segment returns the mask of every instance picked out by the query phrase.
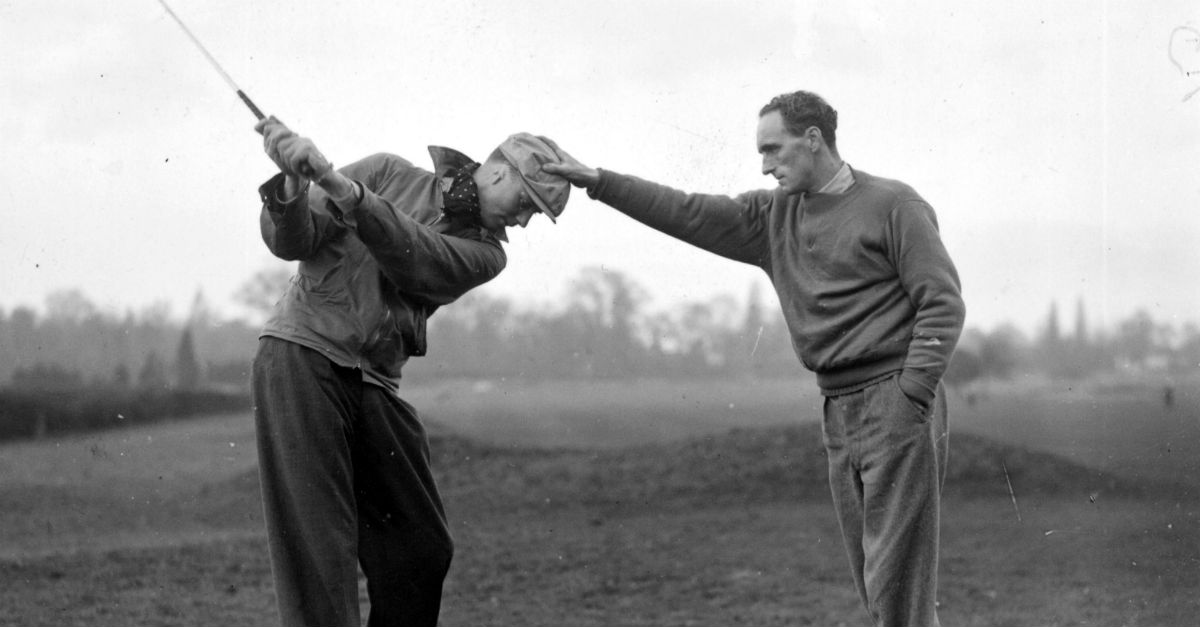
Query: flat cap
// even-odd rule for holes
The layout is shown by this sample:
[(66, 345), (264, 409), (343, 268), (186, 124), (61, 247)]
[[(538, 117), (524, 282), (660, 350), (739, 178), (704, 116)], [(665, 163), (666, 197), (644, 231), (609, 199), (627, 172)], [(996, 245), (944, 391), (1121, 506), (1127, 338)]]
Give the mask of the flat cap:
[(507, 138), (498, 148), (502, 155), (518, 171), (524, 189), (536, 206), (554, 222), (565, 208), (570, 190), (570, 185), (567, 180), (559, 176), (543, 172), (541, 166), (546, 163), (562, 163), (560, 149), (554, 141), (546, 137), (533, 135), (528, 133), (517, 133)]

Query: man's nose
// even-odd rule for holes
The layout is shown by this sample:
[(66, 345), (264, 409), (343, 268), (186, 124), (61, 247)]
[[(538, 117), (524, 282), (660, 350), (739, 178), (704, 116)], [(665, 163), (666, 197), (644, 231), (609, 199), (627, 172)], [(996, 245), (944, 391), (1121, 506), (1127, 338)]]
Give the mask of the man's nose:
[(532, 216), (532, 212), (526, 211), (518, 215), (516, 219), (518, 223), (521, 228), (525, 228)]
[(762, 173), (765, 175), (770, 175), (774, 168), (774, 164), (769, 161), (768, 158), (764, 157), (762, 163)]

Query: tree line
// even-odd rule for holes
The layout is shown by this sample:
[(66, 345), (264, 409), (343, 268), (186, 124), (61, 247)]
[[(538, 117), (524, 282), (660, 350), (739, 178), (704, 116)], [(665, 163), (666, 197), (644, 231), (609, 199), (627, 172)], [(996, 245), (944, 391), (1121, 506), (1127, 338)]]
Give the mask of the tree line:
[(1073, 323), (1069, 327), (1062, 322), (1057, 302), (1052, 303), (1042, 323), (1032, 336), (1026, 335), (1011, 324), (1003, 324), (989, 331), (969, 327), (964, 333), (948, 374), (951, 382), (965, 382), (978, 378), (1007, 379), (1023, 373), (1036, 374), (1059, 380), (1079, 380), (1098, 375), (1115, 373), (1130, 375), (1195, 373), (1200, 370), (1200, 325), (1190, 321), (1177, 325), (1155, 320), (1147, 310), (1139, 309), (1110, 328), (1092, 328), (1084, 304), (1080, 299), (1076, 304)]
[(139, 312), (128, 311), (120, 315), (102, 311), (79, 290), (68, 290), (48, 295), (43, 315), (28, 306), (18, 306), (10, 312), (0, 311), (0, 382), (24, 389), (56, 390), (76, 388), (192, 389), (239, 385), (258, 331), (243, 320), (221, 320), (211, 312), (202, 296), (198, 295), (186, 320), (174, 320), (165, 304), (152, 305)]
[[(743, 302), (729, 295), (683, 305), (666, 311), (649, 311), (647, 292), (624, 274), (590, 268), (582, 271), (554, 311), (519, 309), (512, 300), (480, 289), (437, 311), (428, 322), (429, 355), (410, 360), (404, 376), (417, 381), (430, 378), (683, 377), (734, 374), (793, 373), (799, 371), (780, 315), (761, 305), (757, 288), (752, 288)], [(165, 304), (119, 315), (101, 311), (77, 289), (49, 295), (42, 315), (26, 305), (0, 314), (0, 384), (27, 389), (102, 387), (142, 389), (189, 389), (245, 386), (260, 324), (217, 317), (199, 294), (184, 320), (172, 319)], [(287, 284), (289, 273), (269, 269), (256, 275), (241, 286), (236, 298), (265, 316)]]
[[(481, 288), (431, 316), (428, 328), (429, 355), (411, 360), (404, 375), (415, 383), (431, 378), (600, 378), (793, 376), (801, 372), (777, 304), (765, 303), (756, 283), (740, 298), (729, 295), (652, 311), (648, 293), (626, 274), (598, 268), (584, 268), (571, 282), (557, 304), (535, 309), (518, 307), (513, 300)], [(184, 320), (173, 319), (163, 304), (120, 315), (103, 312), (76, 289), (48, 296), (42, 315), (24, 305), (0, 314), (0, 385), (25, 389), (104, 387), (136, 389), (245, 389), (259, 325), (242, 319), (224, 319), (214, 314), (199, 294)], [(988, 331), (967, 328), (947, 378), (954, 384), (982, 377), (1005, 378), (1032, 371), (1056, 378), (1082, 378), (1099, 373), (1126, 370), (1194, 370), (1200, 367), (1200, 327), (1191, 322), (1178, 326), (1156, 321), (1143, 310), (1107, 329), (1090, 329), (1082, 303), (1078, 304), (1072, 329), (1064, 332), (1056, 303), (1052, 304), (1041, 329), (1029, 337), (1008, 323)], [(290, 272), (280, 269), (261, 272), (240, 287), (239, 300), (266, 312), (287, 282)]]

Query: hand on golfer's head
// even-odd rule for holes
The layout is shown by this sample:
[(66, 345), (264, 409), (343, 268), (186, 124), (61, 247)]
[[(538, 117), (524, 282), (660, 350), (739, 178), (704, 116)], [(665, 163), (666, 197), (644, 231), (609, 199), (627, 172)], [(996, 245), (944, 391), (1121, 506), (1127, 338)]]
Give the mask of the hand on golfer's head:
[(298, 135), (277, 119), (272, 116), (260, 121), (254, 128), (264, 137), (264, 150), (281, 171), (290, 176), (299, 178), (318, 179), (331, 170), (332, 166), (310, 139)]
[(557, 163), (551, 162), (542, 165), (542, 170), (547, 173), (563, 177), (574, 186), (587, 188), (596, 185), (599, 181), (599, 174), (598, 170), (585, 165), (566, 152), (559, 149), (558, 153), (562, 161)]

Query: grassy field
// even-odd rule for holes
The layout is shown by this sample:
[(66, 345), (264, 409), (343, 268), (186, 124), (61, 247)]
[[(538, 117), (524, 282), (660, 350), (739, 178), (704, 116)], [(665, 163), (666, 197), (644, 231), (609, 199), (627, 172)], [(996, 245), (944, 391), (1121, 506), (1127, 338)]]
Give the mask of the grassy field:
[(1044, 384), (1037, 386), (1006, 385), (978, 394), (974, 404), (968, 404), (965, 398), (956, 399), (955, 423), (959, 429), (1038, 450), (1049, 451), (1080, 463), (1118, 471), (1133, 480), (1156, 481), (1180, 481), (1200, 486), (1200, 380), (1194, 379), (1174, 383), (1176, 399), (1170, 408), (1163, 404), (1161, 382), (1147, 381), (1140, 384)]
[[(853, 592), (827, 492), (817, 423), (820, 405), (808, 382), (537, 384), (458, 384), (424, 388), (407, 395), (431, 420), (436, 465), (458, 547), (444, 602), (444, 625), (866, 625), (866, 617)], [(944, 625), (1013, 626), (1092, 625), (1173, 627), (1193, 624), (1200, 613), (1200, 502), (1196, 470), (1200, 402), (1181, 388), (1175, 407), (1163, 408), (1152, 388), (1071, 390), (995, 388), (969, 405), (957, 401), (943, 529), (941, 604)], [(0, 625), (274, 625), (274, 610), (257, 494), (252, 422), (247, 414), (231, 414), (0, 448)]]

